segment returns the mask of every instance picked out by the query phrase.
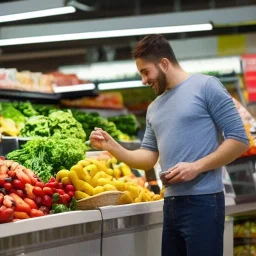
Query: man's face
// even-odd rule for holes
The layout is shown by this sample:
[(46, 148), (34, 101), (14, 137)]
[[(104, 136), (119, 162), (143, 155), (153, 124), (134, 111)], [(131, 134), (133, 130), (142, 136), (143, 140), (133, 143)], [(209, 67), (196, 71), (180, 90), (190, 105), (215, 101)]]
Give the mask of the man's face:
[(167, 80), (166, 76), (162, 70), (160, 69), (159, 64), (141, 59), (142, 58), (137, 58), (136, 61), (137, 68), (142, 78), (142, 83), (145, 85), (150, 85), (152, 89), (156, 92), (157, 95), (160, 95), (166, 90), (167, 86)]

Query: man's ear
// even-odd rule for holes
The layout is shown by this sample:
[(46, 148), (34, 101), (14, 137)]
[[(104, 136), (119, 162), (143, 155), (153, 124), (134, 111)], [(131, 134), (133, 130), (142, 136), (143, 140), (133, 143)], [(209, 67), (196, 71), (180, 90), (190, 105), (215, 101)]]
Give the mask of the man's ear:
[(160, 65), (163, 71), (167, 72), (168, 71), (169, 67), (170, 64), (168, 59), (166, 58), (162, 58), (160, 62)]

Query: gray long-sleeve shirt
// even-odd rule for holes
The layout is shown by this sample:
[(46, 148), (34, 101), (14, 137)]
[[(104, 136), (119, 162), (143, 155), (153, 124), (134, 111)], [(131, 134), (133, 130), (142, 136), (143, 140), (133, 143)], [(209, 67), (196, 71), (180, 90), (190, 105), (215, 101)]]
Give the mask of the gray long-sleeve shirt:
[[(153, 101), (149, 107), (147, 113), (147, 123), (145, 135), (141, 147), (150, 150), (159, 152), (162, 171), (166, 171), (171, 167), (180, 162), (193, 162), (215, 151), (220, 144), (224, 134), (224, 139), (233, 139), (248, 144), (248, 139), (240, 116), (229, 94), (222, 84), (216, 78), (199, 74), (191, 75), (187, 80), (186, 80), (172, 89), (168, 90)], [(223, 189), (221, 167), (201, 174), (193, 180), (188, 182), (182, 182), (170, 185), (166, 189), (165, 196), (170, 196), (193, 195), (221, 192)]]

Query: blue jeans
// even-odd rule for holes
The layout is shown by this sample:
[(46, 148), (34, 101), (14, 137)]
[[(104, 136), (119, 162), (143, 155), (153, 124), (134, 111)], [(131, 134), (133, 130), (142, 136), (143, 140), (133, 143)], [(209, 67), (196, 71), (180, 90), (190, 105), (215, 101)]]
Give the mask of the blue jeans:
[(225, 216), (225, 205), (223, 192), (220, 193), (203, 195), (168, 197), (164, 199), (164, 219), (162, 239), (162, 256), (223, 256), (223, 239)]

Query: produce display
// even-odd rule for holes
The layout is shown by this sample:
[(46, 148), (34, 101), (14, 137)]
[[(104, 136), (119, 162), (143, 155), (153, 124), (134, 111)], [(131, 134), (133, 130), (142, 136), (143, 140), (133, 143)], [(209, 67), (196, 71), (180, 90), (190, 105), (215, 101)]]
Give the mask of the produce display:
[(46, 182), (51, 176), (55, 176), (58, 171), (62, 168), (69, 168), (80, 160), (84, 158), (85, 153), (86, 149), (85, 143), (80, 139), (72, 137), (64, 137), (63, 138), (61, 134), (57, 134), (49, 138), (39, 137), (28, 141), (24, 144), (22, 148), (11, 152), (7, 155), (7, 159), (15, 161), (33, 170), (42, 180)]
[(235, 246), (234, 249), (234, 256), (256, 256), (256, 246), (254, 245), (241, 245), (239, 246)]
[(44, 216), (45, 215), (74, 210), (76, 209), (76, 201), (74, 198), (74, 187), (71, 185), (65, 186), (62, 184), (57, 182), (53, 177), (45, 184), (32, 170), (25, 167), (16, 162), (1, 158), (0, 161), (0, 223), (5, 223), (25, 219)]
[(75, 197), (77, 200), (85, 198), (107, 191), (114, 191), (116, 190), (125, 192), (120, 199), (120, 204), (126, 204), (143, 202), (154, 201), (161, 199), (163, 195), (156, 194), (148, 190), (140, 180), (135, 178), (132, 173), (130, 168), (126, 164), (122, 163), (117, 164), (117, 160), (107, 153), (103, 153), (98, 159), (86, 158), (70, 168), (70, 170), (64, 169), (58, 172), (56, 176), (57, 181), (66, 184), (72, 184), (75, 188)]
[(256, 238), (256, 221), (247, 221), (234, 225), (234, 238), (247, 238), (251, 237)]
[(9, 136), (34, 137), (36, 136), (49, 137), (57, 133), (62, 133), (63, 135), (81, 138), (84, 142), (86, 134), (88, 137), (95, 127), (100, 127), (108, 132), (111, 136), (117, 140), (131, 141), (137, 134), (138, 126), (135, 115), (120, 116), (108, 119), (104, 118), (97, 113), (88, 113), (78, 110), (60, 109), (56, 106), (48, 106), (33, 104), (33, 105), (29, 102), (2, 102), (0, 105), (0, 132), (4, 135)]
[(58, 134), (64, 137), (70, 137), (80, 139), (85, 142), (86, 135), (81, 124), (75, 119), (70, 111), (66, 112), (62, 111), (58, 111), (51, 113), (48, 117), (40, 115), (30, 117), (25, 124), (24, 128), (21, 129), (20, 134), (23, 137), (33, 137), (37, 136), (48, 137)]
[(110, 117), (109, 116), (108, 121), (112, 122), (116, 125), (117, 129), (118, 129), (124, 133), (129, 135), (132, 136), (136, 135), (137, 131), (139, 127), (138, 128), (138, 123), (135, 116), (133, 115), (120, 115), (122, 116)]

